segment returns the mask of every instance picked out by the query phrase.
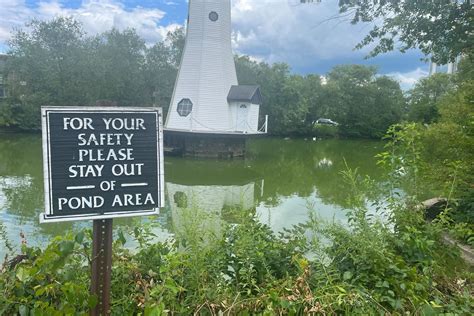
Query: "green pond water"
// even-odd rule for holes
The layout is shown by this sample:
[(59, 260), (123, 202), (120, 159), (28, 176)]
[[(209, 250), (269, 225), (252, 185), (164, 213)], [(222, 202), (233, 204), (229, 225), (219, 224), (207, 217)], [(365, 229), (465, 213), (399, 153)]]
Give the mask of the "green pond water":
[[(262, 138), (250, 141), (248, 145), (248, 154), (245, 159), (225, 161), (165, 157), (166, 206), (158, 217), (146, 219), (122, 220), (114, 220), (114, 228), (123, 225), (140, 225), (140, 221), (158, 221), (161, 227), (157, 233), (163, 240), (172, 234), (173, 221), (180, 221), (180, 210), (195, 207), (221, 216), (227, 209), (237, 207), (255, 212), (260, 221), (268, 225), (275, 231), (303, 222), (308, 218), (308, 209), (314, 209), (321, 218), (344, 221), (348, 186), (343, 181), (340, 171), (345, 169), (345, 162), (352, 168), (358, 168), (360, 175), (368, 175), (377, 182), (383, 181), (384, 177), (383, 171), (376, 165), (375, 155), (383, 150), (383, 142), (360, 140), (318, 140)], [(26, 236), (26, 241), (30, 244), (44, 244), (54, 236), (62, 234), (66, 230), (92, 226), (90, 221), (49, 224), (39, 224), (39, 215), (43, 208), (43, 185), (41, 139), (40, 135), (0, 134), (0, 236), (0, 259), (5, 253), (3, 238), (8, 238), (11, 244), (17, 249), (21, 243), (21, 233)]]

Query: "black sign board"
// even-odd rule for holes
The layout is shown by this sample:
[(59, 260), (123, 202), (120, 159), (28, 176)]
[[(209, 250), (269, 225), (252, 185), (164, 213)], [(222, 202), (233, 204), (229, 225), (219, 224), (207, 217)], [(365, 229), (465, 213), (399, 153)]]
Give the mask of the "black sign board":
[(99, 219), (157, 214), (164, 201), (164, 185), (162, 133), (162, 111), (158, 108), (79, 107), (42, 107), (43, 158), (44, 170), (46, 212), (39, 217), (41, 222), (67, 221), (72, 220)]

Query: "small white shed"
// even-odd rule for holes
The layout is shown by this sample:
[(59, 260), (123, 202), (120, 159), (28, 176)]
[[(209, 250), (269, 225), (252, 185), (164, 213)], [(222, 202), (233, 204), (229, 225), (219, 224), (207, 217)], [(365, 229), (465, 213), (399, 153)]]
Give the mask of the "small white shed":
[(230, 90), (227, 99), (229, 106), (230, 121), (233, 125), (233, 130), (237, 132), (250, 133), (257, 133), (258, 131), (259, 108), (262, 101), (261, 93), (259, 86), (253, 85), (233, 85)]

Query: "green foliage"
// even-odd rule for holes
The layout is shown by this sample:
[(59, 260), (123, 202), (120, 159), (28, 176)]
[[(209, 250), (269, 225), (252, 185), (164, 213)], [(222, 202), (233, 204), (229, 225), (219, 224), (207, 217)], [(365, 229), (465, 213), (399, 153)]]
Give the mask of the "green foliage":
[(440, 116), (437, 122), (429, 125), (424, 125), (413, 123), (406, 123), (393, 126), (388, 133), (387, 154), (390, 159), (383, 159), (386, 163), (391, 164), (390, 169), (396, 171), (403, 170), (404, 178), (413, 181), (412, 188), (419, 191), (428, 189), (435, 193), (453, 198), (471, 195), (474, 181), (474, 171), (472, 161), (474, 161), (474, 109), (471, 104), (472, 96), (473, 78), (464, 76), (473, 68), (472, 62), (468, 56), (461, 67), (460, 73), (453, 79), (457, 87), (448, 92), (438, 100), (435, 106), (439, 109)]
[[(174, 239), (164, 242), (157, 242), (153, 233), (155, 224), (132, 228), (131, 234), (138, 245), (134, 252), (123, 247), (126, 235), (120, 231), (114, 244), (112, 276), (112, 314), (122, 315), (201, 314), (332, 314), (363, 315), (384, 312), (390, 314), (421, 314), (425, 312), (467, 314), (472, 304), (472, 275), (465, 270), (458, 256), (439, 241), (439, 229), (423, 221), (422, 214), (395, 204), (390, 204), (392, 215), (388, 221), (380, 221), (365, 209), (361, 186), (369, 185), (370, 181), (360, 179), (356, 170), (347, 169), (344, 173), (344, 178), (352, 188), (348, 200), (353, 207), (349, 214), (349, 226), (322, 222), (313, 215), (308, 222), (276, 234), (267, 226), (260, 223), (252, 213), (238, 208), (229, 210), (233, 222), (223, 222), (209, 213), (193, 209), (182, 209)], [(88, 294), (91, 231), (55, 238), (45, 250), (23, 246), (21, 255), (3, 266), (0, 276), (0, 305), (2, 314), (67, 315), (85, 315), (98, 300)], [(449, 263), (450, 271), (444, 269)]]
[(398, 83), (387, 77), (375, 77), (376, 73), (376, 68), (357, 65), (346, 65), (342, 66), (336, 66), (328, 75), (328, 81), (323, 90), (323, 96), (320, 100), (320, 105), (323, 116), (331, 118), (340, 124), (339, 128), (342, 135), (352, 137), (380, 138), (385, 133), (389, 126), (400, 121), (404, 104), (404, 98)]
[(474, 223), (460, 222), (459, 223), (455, 223), (451, 226), (449, 230), (452, 235), (463, 243), (472, 246), (470, 247), (474, 247)]
[[(467, 54), (473, 52), (472, 29), (472, 8), (471, 1), (451, 1), (443, 0), (427, 1), (409, 0), (405, 1), (391, 0), (384, 1), (372, 0), (339, 0), (340, 12), (344, 18), (350, 16), (352, 24), (374, 22), (375, 25), (365, 38), (355, 47), (359, 49), (377, 42), (369, 56), (373, 56), (391, 51), (397, 48), (402, 52), (412, 48), (418, 48), (426, 55), (432, 55), (433, 60), (441, 64), (445, 64), (449, 61), (453, 61), (462, 53)], [(397, 42), (402, 44), (396, 47)]]
[(184, 48), (185, 34), (183, 28), (179, 28), (174, 31), (167, 34), (165, 41), (156, 43), (155, 45), (147, 49), (146, 54), (146, 60), (144, 70), (145, 83), (143, 83), (153, 98), (153, 103), (163, 107), (165, 114), (169, 106), (178, 68), (181, 61), (181, 55)]
[(380, 138), (390, 125), (400, 121), (405, 104), (405, 100), (398, 83), (387, 77), (376, 77), (376, 68), (359, 65), (351, 65), (337, 66), (329, 73), (326, 85), (322, 85), (320, 77), (313, 75), (304, 76), (290, 75), (288, 66), (283, 64), (268, 65), (251, 61), (248, 57), (237, 57), (235, 62), (240, 84), (257, 84), (261, 86), (264, 102), (261, 108), (262, 114), (269, 114), (269, 133), (280, 135), (310, 135), (314, 133), (329, 136), (337, 134), (332, 128), (317, 128), (314, 132), (314, 124), (318, 118), (329, 118), (340, 123), (338, 131), (342, 136), (351, 137)]
[(4, 104), (0, 109), (6, 126), (12, 126), (17, 128), (21, 130), (30, 131), (37, 131), (41, 130), (40, 107), (36, 105), (32, 104), (23, 104), (25, 105), (17, 104), (10, 105), (8, 104)]
[(85, 315), (90, 307), (95, 304), (96, 299), (89, 295), (88, 281), (90, 276), (87, 262), (90, 242), (90, 233), (81, 232), (75, 236), (71, 234), (52, 240), (48, 247), (43, 250), (22, 245), (22, 254), (14, 258), (3, 266), (0, 281), (0, 291), (5, 294), (0, 297), (0, 315), (12, 315), (16, 314), (25, 315)]
[(95, 105), (97, 101), (107, 100), (119, 105), (130, 106), (149, 106), (157, 104), (167, 109), (172, 92), (184, 39), (184, 31), (180, 29), (170, 33), (164, 42), (160, 42), (148, 49), (133, 28), (120, 31), (114, 29), (92, 37), (87, 37), (80, 23), (70, 18), (59, 17), (49, 21), (40, 21), (34, 20), (27, 25), (28, 31), (20, 29), (13, 34), (9, 44), (10, 48), (5, 79), (8, 89), (8, 97), (0, 107), (0, 127), (11, 127), (26, 130), (37, 130), (40, 125), (39, 106), (46, 105), (69, 106)]
[(423, 127), (419, 124), (413, 123), (406, 123), (404, 124), (397, 124), (393, 125), (389, 128), (385, 137), (387, 141), (385, 147), (388, 151), (378, 154), (379, 161), (378, 163), (390, 171), (390, 178), (395, 187), (404, 187), (410, 195), (416, 198), (419, 194), (420, 185), (418, 185), (420, 177), (420, 169), (427, 167), (420, 161), (421, 149), (419, 146), (421, 142), (421, 135)]
[[(358, 288), (379, 305), (379, 310), (384, 310), (388, 313), (404, 314), (413, 312), (422, 314), (428, 311), (435, 313), (451, 312), (462, 313), (469, 311), (472, 300), (462, 298), (469, 295), (473, 289), (458, 287), (455, 300), (461, 299), (458, 306), (453, 306), (443, 291), (445, 287), (453, 287), (456, 279), (444, 269), (449, 265), (458, 277), (463, 275), (462, 265), (455, 264), (457, 256), (454, 251), (445, 247), (440, 241), (440, 231), (436, 225), (427, 224), (420, 210), (407, 208), (400, 200), (389, 199), (378, 206), (379, 214), (370, 213), (365, 207), (367, 197), (360, 188), (367, 185), (367, 180), (359, 178), (357, 170), (348, 170), (343, 172), (344, 177), (353, 189), (349, 191), (348, 199), (353, 207), (348, 213), (349, 219), (349, 227), (333, 224), (328, 226), (315, 223), (311, 225), (318, 232), (329, 239), (324, 243), (316, 244), (318, 251), (324, 253), (330, 258), (332, 266), (336, 267), (340, 279)], [(388, 213), (392, 216), (384, 220), (382, 215)], [(473, 279), (468, 272), (467, 277)]]
[(450, 75), (439, 73), (420, 80), (409, 93), (410, 93), (408, 105), (409, 105), (408, 118), (410, 121), (424, 123), (428, 124), (436, 121), (439, 117), (438, 101), (445, 95), (454, 88)]
[(313, 128), (312, 134), (317, 137), (324, 138), (333, 138), (338, 136), (339, 132), (339, 128), (336, 126), (329, 125), (315, 124)]
[[(89, 94), (88, 99), (81, 102), (91, 103), (102, 99), (115, 101), (126, 106), (137, 106), (151, 103), (150, 92), (144, 90), (144, 80), (143, 75), (145, 64), (145, 60), (146, 48), (144, 40), (139, 37), (134, 30), (128, 29), (121, 32), (115, 29), (113, 29), (88, 40), (84, 43), (88, 48), (86, 56), (90, 58), (90, 63), (85, 65), (80, 65), (91, 77), (87, 79), (86, 95)], [(62, 100), (63, 104), (68, 101)]]
[(53, 105), (68, 103), (72, 105), (83, 103), (83, 96), (76, 92), (83, 87), (86, 79), (86, 70), (83, 66), (87, 57), (84, 42), (84, 33), (80, 24), (71, 18), (57, 18), (48, 22), (34, 20), (26, 25), (31, 31), (18, 30), (13, 36), (9, 42), (11, 58), (7, 59), (7, 71), (15, 74), (7, 77), (10, 95), (16, 102), (21, 101), (22, 95), (33, 95), (37, 93), (42, 93), (49, 96)]
[(236, 57), (236, 67), (239, 84), (256, 84), (260, 85), (263, 99), (263, 104), (261, 107), (261, 118), (265, 115), (269, 115), (269, 132), (276, 135), (303, 134), (307, 130), (306, 119), (309, 111), (308, 106), (308, 102), (305, 102), (301, 85), (311, 84), (313, 88), (312, 93), (316, 92), (320, 86), (319, 82), (308, 82), (300, 76), (291, 76), (288, 64), (278, 63), (271, 65), (262, 62), (259, 63), (252, 61), (246, 56)]
[(0, 127), (7, 127), (10, 125), (11, 117), (11, 113), (10, 108), (6, 103), (2, 102), (0, 102)]
[[(379, 155), (380, 163), (386, 166), (391, 172), (391, 179), (398, 182), (394, 187), (402, 187), (416, 202), (430, 194), (445, 197), (448, 201), (448, 206), (434, 221), (443, 228), (447, 230), (460, 241), (472, 245), (473, 238), (474, 210), (474, 192), (473, 187), (474, 175), (474, 109), (472, 105), (473, 91), (473, 80), (472, 73), (474, 69), (471, 56), (466, 56), (461, 64), (459, 71), (453, 78), (441, 77), (432, 77), (421, 82), (415, 87), (412, 98), (418, 102), (427, 104), (439, 114), (435, 123), (432, 116), (428, 120), (432, 124), (405, 123), (392, 126), (389, 130), (387, 137), (387, 152)], [(453, 82), (450, 87), (446, 88), (449, 82)], [(428, 112), (424, 112), (425, 119)]]
[[(166, 114), (170, 101), (186, 37), (182, 28), (169, 33), (165, 40), (147, 48), (144, 42), (132, 28), (121, 31), (113, 29), (92, 37), (86, 36), (80, 23), (70, 18), (56, 18), (50, 21), (33, 21), (27, 25), (29, 30), (18, 30), (12, 35), (6, 77), (9, 98), (0, 106), (0, 127), (18, 128), (24, 130), (38, 130), (40, 125), (39, 107), (43, 105), (67, 106), (72, 105), (94, 105), (98, 102), (108, 101), (114, 104), (128, 106), (148, 106), (155, 104), (163, 107)], [(260, 119), (269, 114), (269, 133), (277, 135), (321, 135), (327, 137), (335, 135), (335, 131), (313, 131), (315, 120), (326, 117), (342, 122), (339, 132), (342, 136), (380, 138), (390, 125), (400, 120), (404, 99), (398, 84), (387, 77), (376, 77), (375, 68), (356, 65), (335, 67), (330, 73), (328, 85), (323, 85), (319, 75), (292, 75), (288, 65), (284, 63), (267, 64), (254, 62), (247, 56), (235, 57), (236, 69), (240, 84), (260, 84), (263, 100)]]

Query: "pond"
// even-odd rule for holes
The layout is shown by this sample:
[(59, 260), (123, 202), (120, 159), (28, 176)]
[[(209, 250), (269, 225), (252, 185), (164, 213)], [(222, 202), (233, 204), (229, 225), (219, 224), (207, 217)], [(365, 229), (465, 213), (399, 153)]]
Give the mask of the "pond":
[[(344, 220), (347, 195), (347, 186), (339, 173), (347, 167), (358, 168), (360, 175), (367, 175), (377, 182), (383, 181), (384, 177), (383, 171), (376, 165), (375, 155), (383, 150), (383, 142), (364, 140), (328, 140), (260, 138), (250, 141), (247, 148), (248, 154), (245, 159), (235, 160), (203, 160), (169, 157), (165, 161), (165, 186), (166, 206), (158, 217), (149, 219), (121, 220), (114, 221), (114, 228), (123, 225), (136, 225), (144, 220), (159, 221), (161, 229), (158, 233), (163, 238), (167, 238), (171, 233), (172, 222), (181, 220), (178, 216), (180, 209), (195, 207), (207, 212), (213, 212), (221, 216), (228, 209), (237, 207), (254, 212), (261, 222), (267, 224), (275, 231), (303, 222), (308, 218), (308, 212), (310, 208), (315, 210), (321, 218)], [(39, 215), (43, 207), (43, 185), (41, 139), (40, 135), (8, 134), (0, 134), (0, 235), (7, 238), (17, 250), (24, 234), (27, 244), (44, 244), (54, 236), (62, 234), (65, 230), (91, 226), (90, 222), (82, 222), (39, 225)], [(5, 251), (3, 240), (0, 240), (0, 255), (2, 259)]]

